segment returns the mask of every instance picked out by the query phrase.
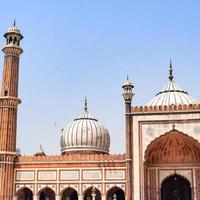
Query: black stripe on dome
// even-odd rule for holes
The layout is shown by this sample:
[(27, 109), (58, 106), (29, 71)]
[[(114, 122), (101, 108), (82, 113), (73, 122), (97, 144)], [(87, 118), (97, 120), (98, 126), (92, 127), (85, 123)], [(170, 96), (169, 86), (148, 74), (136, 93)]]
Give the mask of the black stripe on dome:
[(93, 118), (81, 117), (82, 118), (78, 118), (74, 119), (74, 121), (87, 119), (88, 120), (98, 121), (98, 120)]
[(162, 91), (156, 94), (156, 96), (157, 96), (164, 93), (172, 92), (176, 92), (183, 93), (189, 95), (188, 92), (187, 92), (180, 90), (165, 90), (167, 91)]

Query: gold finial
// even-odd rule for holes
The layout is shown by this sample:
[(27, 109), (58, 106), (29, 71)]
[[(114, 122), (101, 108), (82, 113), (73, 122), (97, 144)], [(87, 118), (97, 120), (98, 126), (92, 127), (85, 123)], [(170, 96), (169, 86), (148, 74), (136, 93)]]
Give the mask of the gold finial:
[(87, 113), (88, 109), (87, 102), (87, 97), (85, 97), (84, 109)]
[(169, 76), (169, 80), (172, 81), (174, 77), (173, 76), (173, 68), (171, 59), (170, 58), (170, 63)]

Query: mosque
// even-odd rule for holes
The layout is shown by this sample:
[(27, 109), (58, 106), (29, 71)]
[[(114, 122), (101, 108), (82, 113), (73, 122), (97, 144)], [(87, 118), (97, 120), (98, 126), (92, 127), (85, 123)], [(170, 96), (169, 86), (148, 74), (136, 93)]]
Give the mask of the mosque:
[(2, 80), (0, 102), (0, 199), (3, 200), (200, 200), (200, 104), (185, 91), (180, 88), (174, 80), (172, 64), (170, 62), (170, 67), (168, 81), (164, 89), (157, 93), (150, 102), (143, 106), (132, 106), (132, 100), (134, 96), (133, 91), (134, 85), (128, 80), (122, 85), (125, 111), (125, 130), (122, 134), (126, 139), (126, 152), (121, 155), (115, 155), (109, 154), (110, 138), (108, 130), (95, 118), (89, 112), (86, 101), (81, 115), (63, 129), (60, 137), (61, 155), (47, 156), (41, 147), (36, 154), (31, 156), (23, 156), (17, 153), (16, 146), (17, 109), (21, 101), (18, 94), (19, 59), (23, 51), (20, 43), (23, 37), (20, 31), (14, 23), (5, 34), (5, 44), (2, 50), (4, 54), (3, 76)]

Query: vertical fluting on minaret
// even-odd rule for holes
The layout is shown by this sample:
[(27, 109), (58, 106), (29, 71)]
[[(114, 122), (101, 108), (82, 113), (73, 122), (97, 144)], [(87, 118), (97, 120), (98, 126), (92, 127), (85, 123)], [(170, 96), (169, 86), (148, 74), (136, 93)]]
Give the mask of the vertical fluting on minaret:
[(127, 169), (126, 174), (126, 192), (127, 200), (133, 200), (133, 192), (134, 194), (133, 187), (133, 145), (133, 127), (132, 120), (131, 109), (132, 99), (134, 95), (132, 92), (133, 87), (134, 87), (132, 83), (128, 81), (130, 80), (128, 78), (127, 76), (127, 81), (123, 84), (122, 88), (124, 89), (124, 93), (122, 94), (125, 102), (125, 128), (126, 146), (126, 165)]
[(16, 140), (17, 118), (17, 106), (22, 102), (18, 97), (18, 85), (19, 63), (19, 56), (23, 51), (20, 46), (20, 42), (23, 37), (20, 32), (18, 28), (13, 24), (8, 30), (4, 36), (6, 39), (6, 44), (2, 50), (5, 54), (4, 59), (3, 73), (2, 82), (1, 94), (0, 99), (0, 200), (13, 200), (14, 172), (14, 162), (16, 155)]

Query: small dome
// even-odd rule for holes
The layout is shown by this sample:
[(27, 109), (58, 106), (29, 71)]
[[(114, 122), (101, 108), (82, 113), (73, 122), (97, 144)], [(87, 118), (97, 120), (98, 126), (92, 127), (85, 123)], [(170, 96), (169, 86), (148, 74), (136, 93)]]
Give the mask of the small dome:
[(9, 28), (7, 32), (8, 33), (16, 33), (21, 34), (19, 29), (14, 25), (10, 27)]
[(44, 150), (40, 144), (40, 148), (38, 150), (34, 155), (37, 156), (46, 156), (45, 152), (44, 151)]
[(7, 36), (12, 34), (17, 35), (19, 35), (17, 36), (21, 39), (23, 39), (23, 37), (19, 29), (19, 28), (16, 27), (15, 22), (15, 20), (13, 24), (13, 25), (9, 27), (8, 31), (4, 34), (4, 37), (7, 38)]
[(88, 111), (87, 106), (87, 101), (85, 101), (85, 108), (83, 113), (71, 123), (69, 124), (62, 130), (61, 135), (60, 143), (61, 147), (61, 154), (78, 153), (97, 153), (108, 154), (109, 152), (110, 142), (110, 138), (108, 130), (96, 119), (91, 116)]
[(185, 91), (180, 88), (174, 80), (174, 78), (172, 72), (172, 64), (170, 63), (170, 70), (169, 80), (168, 82), (162, 91), (156, 94), (156, 95), (151, 101), (146, 104), (146, 106), (160, 106), (181, 105), (198, 104), (199, 102), (192, 97)]
[(150, 143), (145, 152), (145, 163), (148, 164), (175, 164), (179, 163), (180, 164), (189, 164), (200, 163), (200, 144), (198, 141), (187, 135), (174, 129), (162, 135)]
[(122, 88), (124, 88), (128, 87), (133, 88), (134, 87), (132, 83), (129, 81), (129, 77), (127, 75), (127, 79), (122, 86)]
[(150, 102), (145, 105), (150, 106), (162, 106), (167, 105), (165, 106), (176, 105), (185, 105), (194, 104), (198, 104), (198, 100), (197, 102), (193, 97), (189, 96), (189, 94), (181, 89), (175, 82), (175, 81), (172, 80), (168, 82), (162, 91), (157, 94), (156, 95)]

